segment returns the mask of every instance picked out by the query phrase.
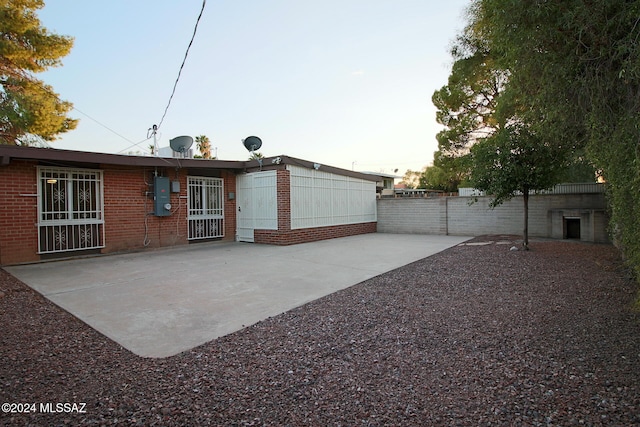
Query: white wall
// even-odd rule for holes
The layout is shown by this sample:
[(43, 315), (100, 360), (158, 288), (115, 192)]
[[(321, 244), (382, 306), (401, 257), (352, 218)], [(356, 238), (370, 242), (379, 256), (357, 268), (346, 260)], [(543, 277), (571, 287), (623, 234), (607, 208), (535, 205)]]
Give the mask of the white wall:
[(278, 226), (276, 171), (269, 171), (255, 172), (246, 174), (238, 175), (236, 179), (237, 208), (236, 217), (236, 239), (240, 241), (253, 242), (255, 229), (264, 229), (277, 230)]
[(290, 172), (291, 202), (291, 228), (295, 229), (348, 224), (376, 221), (377, 216), (376, 195), (376, 186), (375, 182), (326, 172), (317, 170), (288, 165), (287, 168)]

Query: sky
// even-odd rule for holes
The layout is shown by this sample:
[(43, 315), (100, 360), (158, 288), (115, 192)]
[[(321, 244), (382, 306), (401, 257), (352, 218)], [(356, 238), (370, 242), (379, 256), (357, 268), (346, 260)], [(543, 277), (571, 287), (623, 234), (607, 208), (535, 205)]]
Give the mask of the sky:
[(286, 155), (351, 170), (402, 174), (408, 169), (419, 170), (430, 164), (437, 149), (436, 133), (443, 128), (436, 122), (432, 94), (446, 84), (452, 65), (450, 46), (464, 26), (464, 11), (470, 0), (437, 1), (433, 0), (208, 0), (166, 116), (162, 119), (202, 5), (202, 0), (112, 0), (106, 1), (48, 0), (38, 14), (42, 25), (54, 33), (74, 37), (74, 47), (61, 66), (37, 75), (74, 106), (69, 116), (80, 119), (77, 129), (63, 134), (50, 144), (53, 148), (112, 153), (148, 153), (153, 140), (148, 138), (151, 126), (158, 125), (158, 146), (165, 147), (173, 137), (207, 135), (212, 142), (213, 154), (222, 160), (246, 160), (249, 155), (241, 141), (252, 134), (261, 138), (263, 156)]

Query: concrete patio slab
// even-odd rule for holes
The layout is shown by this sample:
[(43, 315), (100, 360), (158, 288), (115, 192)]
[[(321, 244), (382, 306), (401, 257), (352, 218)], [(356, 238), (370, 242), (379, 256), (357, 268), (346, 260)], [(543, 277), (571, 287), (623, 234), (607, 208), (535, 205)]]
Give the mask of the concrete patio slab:
[(189, 349), (385, 272), (429, 256), (465, 241), (471, 237), (375, 233), (290, 246), (276, 246), (245, 243), (204, 243), (162, 250), (7, 267), (7, 271), (83, 321), (137, 355), (148, 357), (168, 357)]

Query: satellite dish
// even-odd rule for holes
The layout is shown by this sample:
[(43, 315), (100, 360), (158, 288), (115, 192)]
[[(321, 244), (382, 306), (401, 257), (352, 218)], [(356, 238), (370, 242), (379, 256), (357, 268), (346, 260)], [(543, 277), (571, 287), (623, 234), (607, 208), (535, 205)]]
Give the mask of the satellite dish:
[(262, 142), (260, 138), (256, 136), (250, 136), (243, 140), (243, 143), (246, 149), (251, 152), (255, 151), (261, 148)]
[(187, 151), (191, 147), (193, 143), (193, 138), (190, 136), (180, 136), (170, 140), (170, 146), (172, 150), (176, 152), (183, 153)]

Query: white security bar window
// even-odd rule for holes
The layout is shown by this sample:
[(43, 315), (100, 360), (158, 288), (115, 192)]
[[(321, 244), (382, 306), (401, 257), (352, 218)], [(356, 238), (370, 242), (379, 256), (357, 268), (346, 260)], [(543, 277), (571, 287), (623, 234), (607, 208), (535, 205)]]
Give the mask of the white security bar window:
[(37, 169), (39, 177), (38, 194), (38, 219), (39, 253), (51, 253), (93, 249), (104, 247), (104, 219), (103, 178), (102, 171), (85, 169), (47, 168), (42, 167)]

